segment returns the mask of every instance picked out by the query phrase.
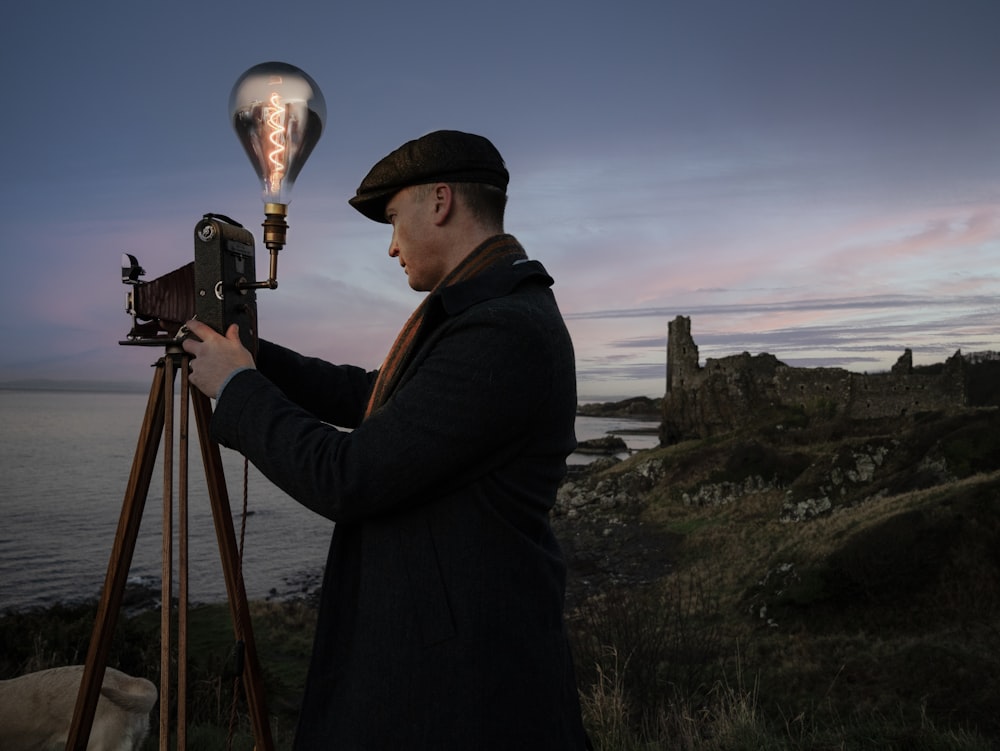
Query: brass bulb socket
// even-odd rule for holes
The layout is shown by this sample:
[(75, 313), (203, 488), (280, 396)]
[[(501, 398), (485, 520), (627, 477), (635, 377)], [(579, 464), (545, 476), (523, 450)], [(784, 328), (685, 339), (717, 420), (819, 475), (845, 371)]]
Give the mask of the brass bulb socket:
[(284, 219), (287, 214), (287, 205), (276, 203), (265, 203), (265, 210), (266, 218), (263, 224), (263, 236), (265, 246), (272, 250), (280, 250), (286, 242), (286, 233), (288, 226)]

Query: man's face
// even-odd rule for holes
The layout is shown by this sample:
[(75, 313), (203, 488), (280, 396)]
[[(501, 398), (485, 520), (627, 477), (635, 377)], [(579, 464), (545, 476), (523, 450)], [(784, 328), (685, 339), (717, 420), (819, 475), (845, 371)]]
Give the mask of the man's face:
[(431, 291), (449, 270), (443, 254), (435, 241), (437, 226), (434, 221), (435, 213), (434, 185), (409, 186), (398, 192), (386, 205), (386, 217), (393, 229), (389, 252), (390, 257), (397, 258), (408, 276), (408, 282), (412, 289), (419, 291)]

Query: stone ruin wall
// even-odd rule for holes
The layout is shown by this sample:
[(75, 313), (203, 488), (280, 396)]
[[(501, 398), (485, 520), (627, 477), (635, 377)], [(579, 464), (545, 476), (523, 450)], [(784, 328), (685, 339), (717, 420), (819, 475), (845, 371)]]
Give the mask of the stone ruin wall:
[(940, 374), (929, 375), (912, 372), (912, 353), (907, 349), (890, 373), (860, 374), (837, 368), (799, 368), (786, 365), (770, 354), (750, 355), (746, 353), (716, 359), (708, 358), (704, 367), (699, 366), (698, 348), (690, 333), (690, 318), (679, 316), (669, 323), (667, 351), (667, 389), (663, 404), (662, 443), (672, 443), (685, 438), (704, 437), (729, 431), (751, 423), (767, 409), (798, 408), (811, 418), (829, 419), (835, 417), (862, 419), (899, 416), (923, 411), (960, 408), (966, 405), (963, 361), (959, 353), (950, 358)]

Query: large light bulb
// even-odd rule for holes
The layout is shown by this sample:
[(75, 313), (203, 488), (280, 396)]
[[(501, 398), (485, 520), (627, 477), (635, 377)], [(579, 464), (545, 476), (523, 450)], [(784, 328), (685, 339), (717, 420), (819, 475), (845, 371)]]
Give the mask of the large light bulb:
[(255, 286), (276, 287), (277, 251), (284, 246), (287, 227), (285, 218), (295, 180), (320, 137), (325, 123), (326, 107), (322, 93), (313, 79), (299, 68), (283, 62), (268, 62), (251, 67), (236, 81), (230, 94), (229, 109), (232, 124), (262, 184), (265, 207), (264, 241), (271, 253), (271, 271), (269, 281)]
[(235, 83), (230, 96), (229, 107), (232, 124), (263, 186), (263, 199), (265, 203), (289, 204), (295, 180), (320, 137), (325, 123), (326, 107), (323, 95), (313, 79), (297, 67), (282, 62), (270, 62), (257, 65), (246, 71)]

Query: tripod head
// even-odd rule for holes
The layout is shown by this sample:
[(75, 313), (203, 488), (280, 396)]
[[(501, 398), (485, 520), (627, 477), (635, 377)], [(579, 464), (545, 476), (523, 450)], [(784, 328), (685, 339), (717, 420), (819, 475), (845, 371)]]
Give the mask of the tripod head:
[(223, 334), (232, 323), (239, 324), (241, 340), (247, 349), (254, 353), (257, 338), (256, 289), (262, 285), (255, 280), (254, 237), (248, 230), (228, 217), (207, 213), (196, 225), (194, 231), (194, 261), (150, 281), (140, 279), (145, 273), (134, 255), (124, 253), (122, 259), (122, 282), (127, 285), (126, 311), (132, 318), (132, 328), (121, 345), (154, 346), (178, 345), (183, 337), (182, 326), (194, 316)]

